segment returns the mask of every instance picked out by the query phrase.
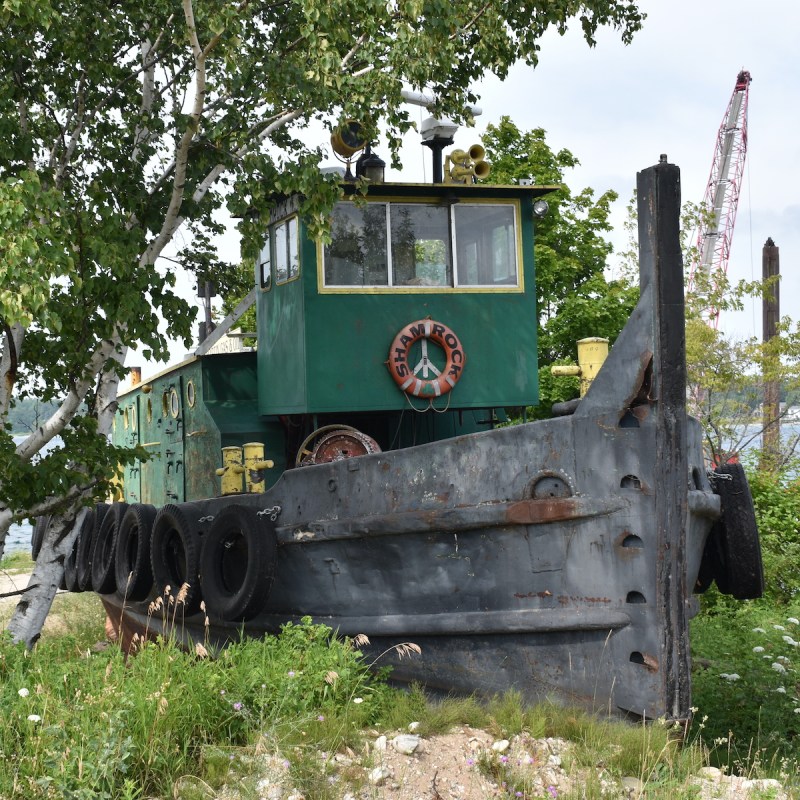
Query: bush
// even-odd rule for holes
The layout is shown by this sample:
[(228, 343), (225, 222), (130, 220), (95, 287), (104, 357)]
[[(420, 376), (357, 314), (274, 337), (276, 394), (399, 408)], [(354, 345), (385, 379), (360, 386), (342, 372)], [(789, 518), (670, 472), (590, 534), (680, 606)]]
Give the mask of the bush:
[(226, 748), (246, 744), (267, 733), (277, 748), (288, 743), (337, 744), (378, 717), (389, 689), (371, 674), (352, 641), (335, 639), (328, 628), (304, 622), (286, 626), (281, 636), (239, 642), (212, 658), (181, 650), (171, 641), (144, 644), (136, 656), (128, 659), (114, 646), (99, 652), (76, 647), (68, 635), (41, 642), (32, 653), (0, 636), (0, 796), (6, 799), (48, 797), (125, 799), (154, 794), (169, 796), (175, 776), (200, 771), (200, 757), (206, 745), (223, 743)]

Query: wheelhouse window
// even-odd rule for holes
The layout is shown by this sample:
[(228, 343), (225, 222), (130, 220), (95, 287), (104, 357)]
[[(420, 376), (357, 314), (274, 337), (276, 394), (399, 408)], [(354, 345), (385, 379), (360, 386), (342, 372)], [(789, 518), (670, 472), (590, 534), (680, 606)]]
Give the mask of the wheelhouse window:
[(375, 203), (360, 208), (351, 203), (340, 203), (335, 206), (332, 217), (331, 242), (324, 247), (325, 285), (346, 286), (388, 286), (387, 212), (388, 204)]
[(459, 286), (484, 286), (517, 285), (517, 250), (513, 208), (509, 206), (482, 205), (459, 205), (454, 207), (455, 235), (458, 250), (457, 275)]
[(299, 250), (297, 217), (292, 217), (281, 224), (274, 226), (273, 232), (274, 244), (276, 284), (284, 283), (299, 275)]
[(452, 286), (449, 221), (447, 208), (441, 206), (397, 203), (390, 205), (391, 252), (392, 268), (392, 286)]
[(268, 290), (271, 286), (271, 265), (272, 261), (271, 250), (271, 237), (269, 231), (267, 231), (264, 243), (259, 253), (256, 264), (256, 280), (261, 289)]
[(445, 204), (402, 202), (379, 202), (358, 206), (351, 202), (337, 203), (332, 215), (331, 240), (323, 249), (325, 287), (342, 287), (411, 288), (415, 287), (474, 288), (506, 288), (520, 286), (517, 239), (516, 204), (494, 202)]
[(291, 280), (299, 275), (299, 238), (297, 217), (292, 217), (277, 224), (270, 226), (265, 235), (264, 243), (256, 261), (256, 282), (262, 289), (267, 290), (271, 287), (273, 264), (275, 269), (275, 283), (281, 284)]

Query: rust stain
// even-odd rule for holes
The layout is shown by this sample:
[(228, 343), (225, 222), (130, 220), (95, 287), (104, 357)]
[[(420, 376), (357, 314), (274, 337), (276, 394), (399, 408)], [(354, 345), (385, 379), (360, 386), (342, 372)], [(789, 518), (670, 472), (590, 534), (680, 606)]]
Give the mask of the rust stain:
[(575, 596), (559, 595), (557, 599), (559, 603), (565, 606), (571, 604), (584, 604), (588, 605), (599, 604), (609, 604), (612, 602), (610, 598), (606, 597), (587, 597)]
[(520, 599), (531, 599), (537, 597), (540, 599), (544, 599), (553, 595), (549, 590), (543, 590), (545, 591), (522, 593), (515, 593), (513, 597)]
[(645, 653), (643, 656), (643, 661), (644, 665), (649, 671), (653, 672), (657, 672), (659, 668), (659, 663), (656, 657), (650, 654)]
[(583, 515), (581, 505), (574, 497), (568, 498), (555, 498), (540, 500), (521, 501), (510, 505), (507, 514), (508, 521), (517, 524), (531, 524), (568, 519)]

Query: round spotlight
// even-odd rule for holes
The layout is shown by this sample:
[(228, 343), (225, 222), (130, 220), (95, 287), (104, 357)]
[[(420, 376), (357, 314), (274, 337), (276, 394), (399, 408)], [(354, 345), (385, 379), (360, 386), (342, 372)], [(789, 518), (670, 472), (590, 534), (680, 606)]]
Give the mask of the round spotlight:
[(533, 212), (536, 217), (541, 218), (545, 216), (548, 213), (549, 207), (548, 203), (544, 199), (539, 199), (534, 202), (533, 207)]

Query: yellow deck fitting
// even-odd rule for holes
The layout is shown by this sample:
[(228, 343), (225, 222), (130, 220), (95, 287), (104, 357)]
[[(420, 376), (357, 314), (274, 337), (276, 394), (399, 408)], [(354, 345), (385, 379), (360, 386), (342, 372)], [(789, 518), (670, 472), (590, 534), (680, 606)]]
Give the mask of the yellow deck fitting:
[(601, 337), (589, 337), (577, 341), (578, 357), (579, 366), (561, 365), (552, 366), (551, 371), (553, 375), (564, 376), (580, 376), (580, 396), (583, 398), (607, 357), (609, 349), (609, 340)]

